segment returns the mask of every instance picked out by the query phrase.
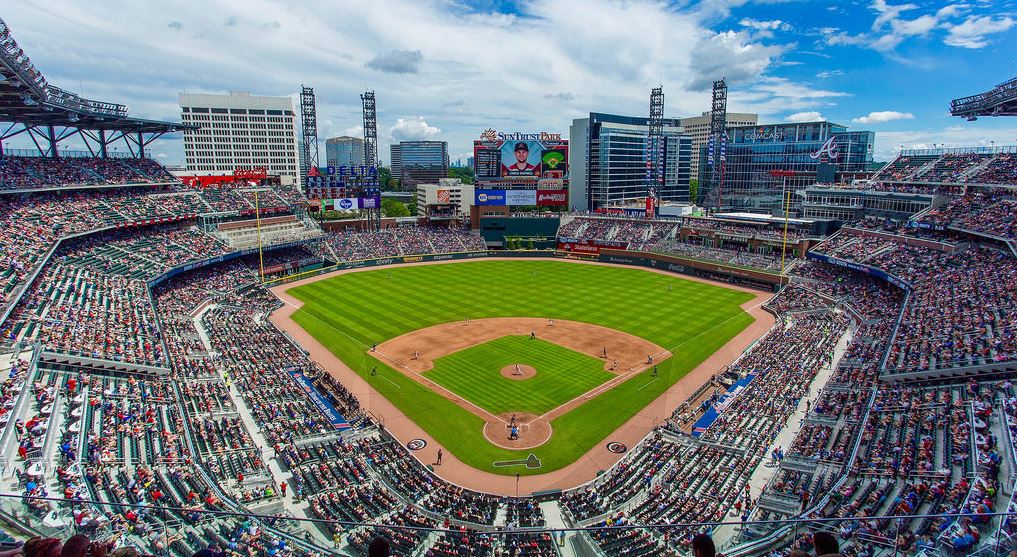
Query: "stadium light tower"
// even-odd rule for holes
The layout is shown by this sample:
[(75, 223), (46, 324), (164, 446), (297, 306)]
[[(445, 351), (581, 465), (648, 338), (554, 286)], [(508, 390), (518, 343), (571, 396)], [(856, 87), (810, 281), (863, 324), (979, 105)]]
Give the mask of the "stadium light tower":
[(379, 166), (377, 144), (377, 129), (376, 106), (375, 94), (373, 90), (368, 91), (361, 95), (363, 115), (364, 153), (365, 166)]
[(664, 144), (663, 127), (663, 118), (664, 96), (662, 88), (658, 86), (652, 89), (650, 97), (650, 109), (646, 145), (646, 167), (645, 178), (647, 201), (647, 213), (646, 218), (651, 218), (653, 215), (651, 210), (657, 193), (662, 187), (664, 178), (663, 157)]
[(303, 148), (302, 146), (303, 164), (301, 170), (301, 181), (306, 192), (308, 174), (311, 168), (317, 168), (319, 163), (318, 139), (316, 121), (316, 108), (314, 88), (302, 85), (302, 89), (300, 97), (301, 103), (301, 117)]
[(720, 208), (722, 203), (722, 192), (727, 141), (726, 124), (727, 95), (728, 91), (725, 78), (713, 82), (711, 110), (710, 133), (708, 141), (708, 164), (710, 169), (708, 186), (701, 196), (704, 206)]

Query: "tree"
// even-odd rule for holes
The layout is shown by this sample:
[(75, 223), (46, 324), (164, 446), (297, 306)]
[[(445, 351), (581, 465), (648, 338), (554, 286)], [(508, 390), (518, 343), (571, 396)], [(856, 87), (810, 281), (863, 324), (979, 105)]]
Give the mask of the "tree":
[(695, 204), (697, 200), (699, 183), (698, 179), (690, 179), (690, 202)]
[(387, 167), (378, 167), (378, 177), (379, 185), (382, 190), (388, 190), (393, 189), (392, 178), (390, 169)]
[(418, 211), (417, 210), (417, 195), (415, 191), (412, 195), (411, 200), (406, 206), (408, 211), (410, 215), (416, 216)]
[(460, 179), (463, 184), (473, 184), (475, 179), (473, 168), (471, 167), (450, 167), (448, 170), (448, 177)]
[(383, 198), (381, 202), (383, 215), (387, 217), (405, 217), (410, 216), (410, 212), (406, 205), (394, 199), (388, 198)]
[(526, 249), (533, 250), (534, 250), (534, 243), (532, 239), (531, 238), (528, 242), (528, 248)]

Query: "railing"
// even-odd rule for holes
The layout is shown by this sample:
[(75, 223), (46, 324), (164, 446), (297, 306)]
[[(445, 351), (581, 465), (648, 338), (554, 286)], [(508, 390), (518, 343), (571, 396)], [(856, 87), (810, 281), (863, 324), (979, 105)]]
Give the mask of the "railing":
[[(495, 529), (484, 533), (498, 544), (506, 543), (512, 537), (549, 533), (552, 545), (561, 533), (574, 537), (580, 535), (576, 542), (599, 554), (608, 554), (591, 538), (584, 539), (583, 534), (640, 531), (650, 534), (670, 532), (672, 540), (680, 539), (683, 534), (715, 531), (719, 526), (735, 526), (750, 539), (726, 551), (726, 555), (733, 557), (763, 554), (770, 549), (788, 547), (801, 536), (818, 531), (834, 532), (842, 549), (875, 541), (898, 554), (932, 551), (935, 547), (925, 546), (918, 540), (906, 546), (898, 545), (896, 532), (916, 519), (933, 518), (961, 519), (971, 514), (937, 514), (891, 515), (876, 517), (822, 518), (801, 518), (770, 520), (730, 520), (699, 522), (600, 524), (590, 526), (536, 527), (509, 529)], [(290, 517), (270, 514), (224, 510), (215, 510), (82, 499), (73, 500), (51, 497), (32, 497), (6, 493), (0, 495), (0, 509), (24, 522), (27, 504), (52, 507), (50, 513), (67, 516), (68, 507), (88, 505), (109, 509), (110, 513), (125, 512), (131, 508), (153, 517), (184, 511), (205, 517), (240, 523), (249, 520), (275, 525), (270, 529), (274, 535), (283, 535), (303, 548), (316, 550), (328, 555), (345, 554), (335, 548), (326, 548), (305, 542), (294, 534), (313, 531), (317, 526), (331, 532), (338, 527), (345, 532), (369, 531), (375, 528), (421, 533), (421, 544), (426, 545), (432, 534), (462, 534), (461, 526), (451, 523), (446, 528), (439, 519), (435, 526), (414, 526), (387, 522), (383, 520), (346, 520)], [(1017, 516), (1017, 512), (980, 513), (977, 518), (986, 519), (986, 532), (978, 544), (965, 548), (955, 548), (969, 554), (1005, 556), (1015, 545), (1008, 533), (999, 531), (991, 524), (997, 519), (1001, 521)], [(40, 516), (32, 515), (32, 527), (54, 537), (66, 537), (80, 529), (72, 521), (65, 526), (45, 526)], [(876, 537), (855, 531), (855, 525), (875, 520), (882, 525), (883, 531)], [(87, 531), (94, 540), (111, 540), (116, 536), (107, 526)], [(766, 530), (771, 533), (754, 537), (747, 533)], [(125, 538), (118, 538), (118, 545), (126, 542)], [(660, 544), (658, 539), (650, 538), (651, 543)]]
[(933, 156), (952, 155), (975, 154), (984, 154), (1017, 153), (1017, 145), (1002, 145), (1000, 146), (988, 146), (949, 148), (919, 149), (905, 149), (900, 152), (900, 156), (910, 157), (913, 156)]

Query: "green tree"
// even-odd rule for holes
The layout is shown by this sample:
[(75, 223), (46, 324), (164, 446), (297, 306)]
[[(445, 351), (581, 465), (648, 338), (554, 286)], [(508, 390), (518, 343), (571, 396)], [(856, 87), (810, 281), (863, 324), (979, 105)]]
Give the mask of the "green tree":
[(411, 215), (406, 205), (394, 199), (388, 198), (383, 198), (381, 203), (384, 216), (389, 217), (406, 217)]
[(534, 243), (532, 239), (531, 238), (528, 242), (528, 248), (526, 249), (533, 250), (534, 250)]
[(379, 185), (381, 189), (387, 191), (393, 189), (392, 178), (390, 168), (386, 167), (378, 167), (378, 175)]
[(690, 202), (694, 204), (697, 200), (699, 183), (698, 179), (690, 179)]
[(414, 216), (417, 215), (417, 195), (415, 191), (412, 195), (410, 202), (406, 204), (409, 214)]
[(473, 184), (475, 180), (474, 172), (472, 167), (450, 167), (448, 170), (448, 177), (460, 179), (464, 184)]

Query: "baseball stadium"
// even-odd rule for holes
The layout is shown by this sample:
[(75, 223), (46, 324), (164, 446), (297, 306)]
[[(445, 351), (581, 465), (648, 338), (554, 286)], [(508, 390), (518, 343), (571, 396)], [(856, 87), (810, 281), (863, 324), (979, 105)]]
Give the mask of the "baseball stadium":
[[(466, 196), (467, 214), (451, 210), (448, 192), (413, 218), (383, 218), (370, 183), (341, 200), (360, 213), (338, 224), (322, 217), (336, 202), (310, 187), (258, 169), (240, 169), (228, 176), (185, 179), (148, 155), (147, 146), (164, 135), (199, 131), (201, 123), (135, 119), (124, 105), (85, 98), (49, 83), (0, 20), (0, 113), (8, 138), (27, 133), (39, 150), (3, 148), (0, 164), (0, 543), (4, 557), (161, 556), (299, 557), (372, 555), (571, 557), (706, 555), (785, 557), (825, 551), (859, 557), (1005, 555), (1017, 549), (1017, 385), (1017, 194), (1017, 146), (903, 150), (881, 169), (845, 181), (795, 183), (777, 198), (795, 210), (776, 216), (708, 210), (668, 217), (649, 198), (641, 211), (583, 211), (521, 203), (490, 207), (500, 197), (537, 200), (539, 167), (527, 162), (530, 151), (565, 169), (567, 145), (560, 137), (540, 156), (538, 140), (508, 139), (519, 168)], [(1013, 111), (1014, 81), (950, 105), (963, 118)], [(79, 152), (62, 147), (72, 135), (88, 146)]]

